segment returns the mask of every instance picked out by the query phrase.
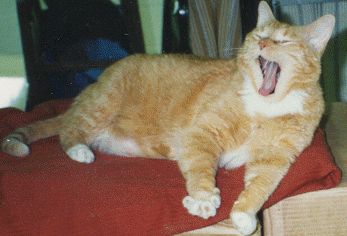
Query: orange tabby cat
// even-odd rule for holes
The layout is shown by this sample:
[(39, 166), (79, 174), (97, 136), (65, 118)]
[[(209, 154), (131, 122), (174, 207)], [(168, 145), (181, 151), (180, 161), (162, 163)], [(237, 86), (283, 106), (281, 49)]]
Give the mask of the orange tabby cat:
[(194, 57), (174, 55), (153, 56), (139, 55), (131, 56), (116, 63), (105, 71), (97, 82), (86, 89), (77, 97), (69, 110), (56, 118), (38, 122), (16, 130), (5, 138), (1, 145), (3, 151), (15, 156), (26, 156), (29, 152), (28, 144), (40, 139), (58, 134), (62, 147), (71, 159), (84, 163), (91, 163), (95, 158), (91, 148), (100, 150), (106, 153), (128, 156), (140, 156), (154, 158), (165, 158), (177, 161), (185, 179), (188, 195), (183, 200), (183, 204), (190, 214), (206, 218), (214, 216), (221, 203), (219, 191), (215, 182), (215, 177), (217, 166), (231, 169), (246, 164), (245, 187), (231, 210), (231, 221), (240, 232), (247, 235), (252, 233), (256, 227), (256, 213), (275, 189), (295, 159), (310, 143), (324, 109), (321, 89), (318, 82), (320, 74), (320, 58), (331, 35), (334, 25), (334, 17), (330, 15), (324, 16), (307, 26), (292, 26), (276, 21), (269, 7), (264, 1), (259, 4), (259, 14), (257, 26), (246, 38), (244, 45), (236, 59), (230, 60), (217, 60), (199, 59)]

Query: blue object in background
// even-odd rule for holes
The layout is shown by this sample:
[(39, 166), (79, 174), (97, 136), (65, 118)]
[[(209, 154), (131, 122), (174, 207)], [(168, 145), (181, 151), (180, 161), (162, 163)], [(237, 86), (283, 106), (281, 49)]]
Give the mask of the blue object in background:
[[(63, 55), (76, 55), (75, 51), (79, 51), (78, 55), (82, 58), (82, 62), (80, 62), (76, 59), (78, 63), (83, 63), (83, 61), (94, 62), (107, 62), (116, 61), (125, 57), (128, 56), (128, 52), (117, 43), (108, 39), (100, 38), (83, 41), (72, 47), (64, 50), (62, 52)], [(56, 98), (69, 98), (74, 97), (89, 84), (94, 83), (105, 68), (92, 68), (85, 71), (75, 72), (66, 72), (55, 74), (49, 76), (52, 86), (52, 95)], [(52, 63), (52, 57), (46, 60)], [(71, 61), (70, 58), (66, 58), (67, 61)]]

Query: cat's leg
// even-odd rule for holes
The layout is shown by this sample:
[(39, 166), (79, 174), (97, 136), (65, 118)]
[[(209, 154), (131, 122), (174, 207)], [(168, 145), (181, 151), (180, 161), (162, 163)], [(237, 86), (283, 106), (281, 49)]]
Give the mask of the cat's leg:
[[(220, 206), (221, 201), (220, 196), (220, 191), (215, 185), (216, 161), (210, 160), (205, 160), (211, 158), (208, 154), (200, 153), (197, 158), (193, 158), (189, 160), (180, 160), (179, 163), (184, 177), (186, 181), (186, 187), (188, 194), (183, 200), (183, 206), (187, 209), (190, 214), (194, 215), (199, 216), (205, 219), (216, 215), (216, 211)], [(200, 160), (199, 158), (204, 158)]]
[(95, 158), (93, 153), (89, 146), (91, 139), (97, 131), (100, 123), (98, 114), (92, 109), (83, 109), (83, 104), (74, 107), (67, 112), (63, 121), (62, 128), (59, 132), (59, 136), (61, 145), (63, 149), (66, 153), (71, 159), (81, 163), (90, 163), (94, 162)]
[[(96, 83), (87, 87), (75, 100), (75, 102), (72, 106), (66, 113), (63, 121), (62, 128), (59, 133), (60, 141), (62, 147), (66, 153), (71, 159), (81, 163), (94, 163), (95, 157), (90, 147), (94, 139), (100, 131), (101, 129), (105, 128), (117, 111), (116, 106), (116, 102), (114, 102), (114, 106), (112, 109), (108, 106), (107, 93), (100, 93), (101, 88), (98, 88), (104, 84), (101, 83)], [(115, 88), (113, 91), (115, 97), (118, 94)]]
[(186, 144), (182, 151), (181, 155), (179, 156), (178, 163), (186, 182), (186, 187), (188, 194), (183, 200), (183, 206), (187, 209), (190, 214), (202, 217), (202, 218), (206, 219), (215, 215), (217, 210), (219, 207), (221, 202), (219, 189), (216, 186), (215, 177), (218, 164), (218, 154), (220, 151), (215, 142), (206, 138), (206, 139), (202, 136), (197, 135), (197, 136), (188, 138), (191, 139)]
[(94, 162), (95, 158), (93, 153), (89, 146), (87, 144), (87, 139), (86, 141), (87, 134), (81, 130), (76, 128), (68, 127), (63, 130), (60, 134), (60, 142), (62, 146), (62, 147), (66, 153), (71, 159), (81, 163), (90, 163)]
[(265, 152), (257, 151), (257, 158), (246, 164), (245, 183), (245, 189), (240, 194), (238, 198), (235, 202), (230, 216), (235, 227), (244, 235), (249, 235), (256, 230), (257, 222), (256, 215), (270, 195), (271, 195), (289, 169), (290, 164), (289, 160), (283, 152), (277, 152), (273, 150), (270, 152)]
[(29, 145), (34, 142), (40, 139), (46, 138), (57, 134), (60, 129), (60, 125), (62, 116), (60, 116), (49, 119), (35, 122), (23, 127), (18, 128), (4, 138), (1, 144), (1, 150), (9, 154), (14, 156), (21, 157), (25, 156), (29, 154)]

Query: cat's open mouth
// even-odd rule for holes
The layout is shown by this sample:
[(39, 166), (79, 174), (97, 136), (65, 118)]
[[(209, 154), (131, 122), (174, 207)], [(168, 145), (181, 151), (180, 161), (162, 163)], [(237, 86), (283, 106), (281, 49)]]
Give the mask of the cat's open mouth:
[(260, 66), (263, 76), (263, 80), (262, 85), (258, 91), (262, 96), (267, 96), (274, 93), (275, 91), (279, 76), (280, 76), (280, 72), (281, 70), (278, 63), (271, 61), (267, 60), (261, 56), (260, 55), (258, 59), (259, 61)]

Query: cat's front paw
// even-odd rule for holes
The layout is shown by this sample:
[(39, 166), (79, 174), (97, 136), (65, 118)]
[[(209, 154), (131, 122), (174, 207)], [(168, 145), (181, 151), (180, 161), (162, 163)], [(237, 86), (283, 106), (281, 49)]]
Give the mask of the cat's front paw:
[(205, 219), (209, 219), (208, 218), (216, 215), (216, 212), (218, 208), (219, 208), (221, 203), (220, 192), (218, 188), (215, 188), (213, 192), (201, 192), (194, 198), (190, 196), (186, 196), (183, 200), (183, 206), (187, 209), (190, 214), (201, 217)]
[(68, 149), (66, 153), (71, 159), (81, 163), (86, 163), (88, 164), (94, 162), (95, 158), (93, 153), (89, 147), (83, 144), (78, 144)]
[(234, 226), (241, 234), (246, 235), (250, 235), (256, 230), (257, 224), (257, 220), (255, 216), (255, 215), (243, 212), (233, 212), (231, 215), (231, 219)]

